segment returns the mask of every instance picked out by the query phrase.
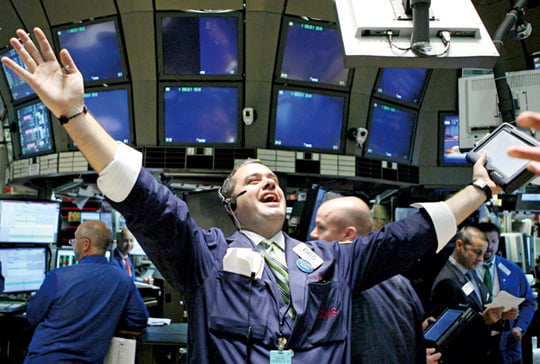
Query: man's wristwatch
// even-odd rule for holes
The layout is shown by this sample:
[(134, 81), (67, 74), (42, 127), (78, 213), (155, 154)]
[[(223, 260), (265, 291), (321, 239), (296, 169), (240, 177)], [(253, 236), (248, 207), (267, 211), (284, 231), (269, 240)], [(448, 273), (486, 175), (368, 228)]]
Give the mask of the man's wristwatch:
[(491, 189), (486, 182), (482, 179), (475, 179), (469, 184), (483, 191), (484, 192), (486, 196), (486, 200), (490, 200), (492, 196), (492, 192)]

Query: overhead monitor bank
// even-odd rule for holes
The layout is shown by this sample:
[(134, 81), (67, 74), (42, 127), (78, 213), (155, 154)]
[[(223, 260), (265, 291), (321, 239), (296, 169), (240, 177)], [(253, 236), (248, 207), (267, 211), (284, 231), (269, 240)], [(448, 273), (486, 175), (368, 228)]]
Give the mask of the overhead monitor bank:
[[(482, 68), (492, 68), (499, 55), (488, 33), (470, 0), (432, 0), (429, 12), (429, 39), (433, 53), (442, 55), (431, 57), (419, 57), (410, 50), (402, 50), (410, 46), (411, 35), (414, 29), (412, 16), (405, 14), (402, 0), (334, 0), (344, 47), (347, 67), (371, 67), (434, 68), (449, 68), (453, 69), (469, 67)], [(448, 31), (450, 38), (447, 51), (443, 53), (445, 46), (438, 35), (443, 31)]]

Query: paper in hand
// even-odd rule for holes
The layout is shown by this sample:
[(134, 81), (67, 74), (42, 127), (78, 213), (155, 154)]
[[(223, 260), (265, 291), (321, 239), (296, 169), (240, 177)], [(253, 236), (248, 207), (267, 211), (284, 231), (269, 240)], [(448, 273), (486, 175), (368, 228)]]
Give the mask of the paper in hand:
[(496, 307), (504, 307), (503, 312), (506, 312), (514, 307), (518, 307), (525, 299), (516, 297), (509, 293), (501, 290), (492, 302), (484, 306), (487, 308)]

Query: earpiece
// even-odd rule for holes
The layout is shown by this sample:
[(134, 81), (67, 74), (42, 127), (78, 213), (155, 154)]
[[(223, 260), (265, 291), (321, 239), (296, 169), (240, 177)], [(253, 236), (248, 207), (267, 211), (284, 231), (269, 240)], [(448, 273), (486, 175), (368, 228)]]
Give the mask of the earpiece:
[(248, 191), (243, 191), (234, 196), (227, 198), (223, 195), (221, 187), (220, 189), (219, 187), (218, 194), (226, 210), (232, 215), (233, 213), (236, 209), (237, 208), (236, 199), (240, 196), (246, 193)]

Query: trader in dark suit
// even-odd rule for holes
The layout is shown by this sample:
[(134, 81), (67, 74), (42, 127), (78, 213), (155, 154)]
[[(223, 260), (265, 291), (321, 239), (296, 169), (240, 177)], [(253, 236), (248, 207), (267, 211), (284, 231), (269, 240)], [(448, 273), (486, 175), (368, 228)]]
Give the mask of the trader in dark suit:
[(464, 324), (468, 326), (453, 338), (453, 342), (447, 351), (443, 353), (445, 364), (457, 363), (462, 364), (476, 364), (485, 363), (494, 364), (490, 355), (490, 342), (491, 326), (503, 319), (514, 319), (517, 314), (517, 308), (505, 313), (502, 307), (485, 308), (488, 296), (484, 287), (474, 270), (483, 261), (483, 257), (488, 245), (485, 234), (475, 227), (469, 226), (459, 231), (453, 252), (436, 278), (432, 287), (431, 304), (432, 314), (437, 317), (445, 308), (471, 308), (474, 313), (472, 319)]

